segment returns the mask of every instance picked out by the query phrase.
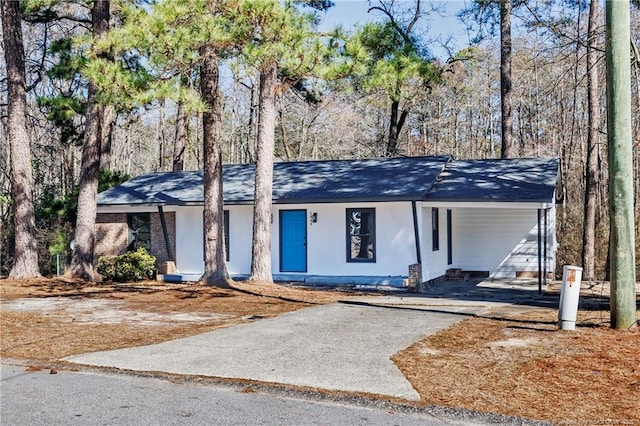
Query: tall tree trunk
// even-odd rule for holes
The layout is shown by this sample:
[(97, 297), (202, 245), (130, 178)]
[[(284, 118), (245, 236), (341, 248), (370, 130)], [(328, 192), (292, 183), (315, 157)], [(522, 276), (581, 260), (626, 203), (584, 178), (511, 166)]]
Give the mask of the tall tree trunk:
[(274, 61), (264, 67), (260, 73), (259, 100), (258, 129), (258, 136), (256, 148), (256, 161), (253, 226), (252, 254), (251, 271), (249, 280), (253, 281), (272, 282), (271, 263), (271, 217), (274, 151), (275, 135), (275, 94), (277, 79), (277, 65)]
[(116, 112), (114, 106), (103, 106), (102, 111), (103, 116), (101, 120), (100, 155), (100, 170), (111, 170), (111, 155), (113, 136), (113, 132), (117, 118)]
[(258, 125), (259, 91), (253, 83), (251, 89), (250, 109), (249, 113), (248, 134), (248, 142), (246, 146), (246, 162), (250, 163), (254, 161), (258, 134)]
[(35, 234), (35, 221), (33, 201), (33, 176), (31, 162), (31, 155), (26, 118), (27, 110), (24, 51), (22, 35), (22, 15), (20, 9), (20, 3), (16, 1), (4, 0), (1, 5), (3, 36), (3, 43), (7, 73), (8, 105), (7, 136), (8, 135), (11, 170), (13, 210), (15, 231), (15, 239), (14, 262), (10, 273), (11, 277), (19, 279), (39, 276), (37, 245)]
[(501, 158), (512, 158), (516, 155), (513, 145), (513, 128), (512, 105), (512, 65), (511, 16), (511, 0), (501, 0), (500, 12), (501, 52), (500, 77), (501, 77), (501, 105), (502, 117), (501, 121), (502, 135)]
[(394, 157), (398, 155), (399, 136), (408, 115), (408, 110), (399, 111), (400, 102), (397, 100), (392, 100), (388, 139), (385, 154), (386, 157)]
[(588, 88), (587, 99), (588, 104), (587, 155), (583, 228), (582, 258), (584, 280), (591, 281), (595, 279), (595, 235), (597, 202), (599, 178), (598, 169), (600, 117), (600, 104), (599, 91), (598, 52), (596, 48), (597, 38), (597, 30), (599, 22), (599, 1), (591, 0), (588, 27), (587, 62), (587, 84)]
[(208, 45), (200, 49), (201, 58), (200, 69), (200, 87), (201, 95), (209, 110), (203, 114), (203, 145), (204, 179), (204, 254), (205, 271), (199, 282), (220, 287), (229, 287), (230, 279), (225, 263), (224, 230), (223, 222), (224, 218), (222, 179), (222, 154), (221, 150), (222, 136), (222, 98), (219, 87), (219, 62), (215, 47)]
[(183, 171), (184, 167), (185, 151), (187, 143), (188, 129), (188, 120), (182, 103), (180, 100), (177, 106), (176, 123), (173, 156), (173, 162), (172, 171)]
[[(96, 206), (102, 134), (102, 123), (104, 116), (104, 107), (100, 106), (96, 98), (97, 87), (90, 82), (88, 92), (88, 106), (86, 116), (85, 136), (82, 155), (79, 189), (77, 217), (75, 235), (75, 244), (70, 269), (71, 275), (90, 281), (94, 279), (94, 267), (95, 227), (97, 204)], [(95, 1), (92, 10), (92, 22), (93, 36), (98, 39), (108, 30), (110, 14), (110, 1)]]
[(161, 99), (159, 106), (158, 117), (156, 129), (156, 142), (158, 145), (158, 167), (160, 171), (164, 171), (165, 157), (165, 101)]
[(281, 108), (278, 112), (279, 116), (279, 121), (281, 133), (283, 148), (284, 148), (285, 156), (287, 161), (291, 161), (292, 157), (290, 149), (287, 141), (287, 137), (285, 123), (284, 114), (282, 109)]

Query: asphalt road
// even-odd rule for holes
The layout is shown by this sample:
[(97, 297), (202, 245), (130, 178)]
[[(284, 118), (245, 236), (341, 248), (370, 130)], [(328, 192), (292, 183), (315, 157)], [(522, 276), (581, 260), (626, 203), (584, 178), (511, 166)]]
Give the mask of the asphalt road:
[(49, 370), (29, 371), (23, 366), (1, 364), (0, 369), (0, 387), (1, 397), (0, 424), (7, 425), (184, 425), (428, 425), (458, 424), (450, 419), (439, 419), (427, 413), (412, 413), (315, 401), (265, 393), (243, 392), (241, 388), (235, 389), (197, 384), (180, 384), (154, 378), (81, 372), (60, 371), (51, 375)]

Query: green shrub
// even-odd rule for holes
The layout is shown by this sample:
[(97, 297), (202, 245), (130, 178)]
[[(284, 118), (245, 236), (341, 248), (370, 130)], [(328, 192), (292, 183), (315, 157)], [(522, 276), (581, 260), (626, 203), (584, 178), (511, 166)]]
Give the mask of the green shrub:
[(97, 271), (105, 280), (119, 282), (139, 281), (152, 278), (155, 267), (156, 258), (148, 253), (146, 249), (139, 247), (136, 251), (132, 251), (119, 255), (104, 256), (100, 257), (98, 262)]

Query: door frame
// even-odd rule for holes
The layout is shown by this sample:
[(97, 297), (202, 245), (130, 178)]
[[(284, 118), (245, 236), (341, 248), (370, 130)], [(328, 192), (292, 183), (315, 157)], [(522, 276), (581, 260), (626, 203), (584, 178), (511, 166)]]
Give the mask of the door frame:
[[(307, 209), (286, 209), (282, 210), (279, 210), (279, 271), (282, 272), (302, 273), (306, 273), (308, 269), (308, 238), (307, 215)], [(304, 253), (304, 266), (303, 270), (284, 270), (283, 265), (284, 264), (283, 259), (284, 259), (283, 232), (284, 227), (283, 214), (289, 212), (302, 212), (304, 215), (304, 243), (303, 247)]]

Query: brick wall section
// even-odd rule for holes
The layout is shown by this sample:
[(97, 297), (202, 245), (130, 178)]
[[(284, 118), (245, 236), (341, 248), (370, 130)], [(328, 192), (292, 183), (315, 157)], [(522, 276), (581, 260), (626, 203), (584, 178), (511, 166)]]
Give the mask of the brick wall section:
[(128, 243), (128, 234), (127, 215), (123, 213), (101, 213), (96, 216), (96, 243), (94, 253), (94, 263), (97, 264), (97, 259), (102, 256), (107, 255), (115, 255), (125, 253)]
[(422, 282), (422, 268), (421, 264), (417, 263), (409, 265), (408, 270), (408, 275), (409, 287), (415, 288), (419, 287)]
[[(97, 264), (98, 257), (106, 255), (117, 255), (125, 252), (129, 243), (129, 232), (126, 213), (99, 213), (96, 218), (96, 245), (94, 255), (94, 263)], [(150, 213), (151, 231), (151, 254), (157, 257), (157, 262), (163, 262), (169, 260), (166, 249), (162, 227), (159, 213)], [(172, 253), (175, 260), (176, 233), (175, 230), (175, 212), (164, 212)]]

